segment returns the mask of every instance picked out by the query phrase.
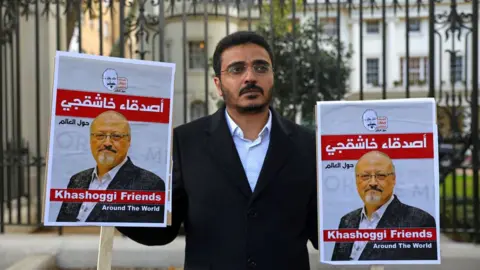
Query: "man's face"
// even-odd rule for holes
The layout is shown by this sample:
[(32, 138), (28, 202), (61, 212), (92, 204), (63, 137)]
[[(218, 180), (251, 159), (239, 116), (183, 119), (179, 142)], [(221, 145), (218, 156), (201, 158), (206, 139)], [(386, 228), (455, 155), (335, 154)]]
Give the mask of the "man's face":
[(214, 81), (219, 95), (222, 96), (227, 107), (231, 108), (235, 108), (240, 112), (249, 112), (253, 113), (261, 111), (268, 107), (272, 97), (272, 89), (274, 80), (271, 60), (267, 51), (262, 47), (255, 44), (245, 44), (232, 47), (224, 51), (221, 56), (221, 73), (220, 77), (215, 77)]
[(114, 90), (116, 87), (118, 83), (118, 77), (116, 71), (111, 69), (106, 69), (103, 74), (103, 78), (104, 86), (111, 90)]
[(130, 145), (130, 134), (128, 134), (128, 123), (124, 120), (114, 116), (109, 115), (105, 115), (96, 119), (91, 128), (91, 133), (90, 142), (92, 154), (98, 165), (110, 168), (113, 168), (122, 162), (126, 156)]
[(377, 115), (374, 111), (370, 110), (367, 110), (363, 115), (364, 126), (368, 129), (372, 131), (376, 129), (377, 125)]
[(380, 155), (370, 155), (359, 160), (356, 169), (356, 178), (357, 192), (366, 205), (380, 206), (387, 202), (393, 192), (396, 181), (395, 176), (393, 173), (393, 167), (390, 161), (387, 157)]

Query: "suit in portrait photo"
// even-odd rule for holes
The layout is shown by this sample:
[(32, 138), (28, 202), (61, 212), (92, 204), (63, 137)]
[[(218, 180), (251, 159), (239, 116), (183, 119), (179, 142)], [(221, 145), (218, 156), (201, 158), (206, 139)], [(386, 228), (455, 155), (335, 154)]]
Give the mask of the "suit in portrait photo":
[[(379, 151), (372, 151), (363, 155), (358, 161), (355, 167), (355, 174), (357, 191), (365, 206), (344, 214), (339, 223), (339, 230), (348, 229), (425, 228), (436, 228), (436, 222), (434, 217), (422, 209), (402, 203), (401, 199), (393, 192), (396, 182), (395, 166), (389, 156)], [(436, 241), (416, 241), (416, 243), (427, 244), (427, 248), (399, 248), (399, 242), (378, 242), (356, 241), (354, 242), (336, 242), (333, 250), (332, 261), (367, 260), (437, 260), (437, 246)], [(413, 244), (411, 241), (403, 243)], [(390, 244), (397, 244), (395, 248)], [(379, 244), (385, 245), (380, 247)]]
[[(95, 117), (90, 126), (90, 146), (92, 155), (97, 165), (79, 172), (70, 178), (67, 189), (109, 190), (150, 191), (165, 192), (165, 181), (154, 173), (139, 167), (134, 164), (128, 155), (131, 139), (131, 130), (128, 121), (122, 114), (114, 111), (107, 111)], [(57, 217), (57, 222), (111, 222), (160, 223), (164, 221), (164, 205), (133, 204), (81, 202), (63, 202)], [(148, 206), (150, 211), (137, 211), (143, 206)]]

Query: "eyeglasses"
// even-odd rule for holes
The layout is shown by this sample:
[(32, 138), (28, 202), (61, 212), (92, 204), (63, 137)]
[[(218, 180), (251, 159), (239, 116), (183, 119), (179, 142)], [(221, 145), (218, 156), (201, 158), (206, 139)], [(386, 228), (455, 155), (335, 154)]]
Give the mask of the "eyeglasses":
[[(227, 73), (230, 75), (235, 76), (239, 76), (244, 75), (248, 68), (247, 64), (243, 64), (239, 63), (240, 64), (235, 64), (228, 67), (226, 70), (222, 71)], [(267, 74), (274, 69), (268, 64), (264, 63), (256, 63), (252, 65), (253, 71), (255, 74), (259, 75), (263, 75)]]
[(380, 181), (385, 180), (388, 176), (393, 175), (395, 174), (393, 173), (380, 173), (378, 174), (372, 174), (374, 175), (366, 174), (357, 174), (357, 178), (358, 177), (364, 181), (368, 181), (373, 177), (378, 180)]
[(97, 140), (101, 141), (105, 140), (108, 136), (111, 140), (115, 141), (118, 141), (124, 138), (125, 137), (129, 136), (129, 134), (113, 134), (95, 133), (91, 133), (91, 137), (92, 136)]

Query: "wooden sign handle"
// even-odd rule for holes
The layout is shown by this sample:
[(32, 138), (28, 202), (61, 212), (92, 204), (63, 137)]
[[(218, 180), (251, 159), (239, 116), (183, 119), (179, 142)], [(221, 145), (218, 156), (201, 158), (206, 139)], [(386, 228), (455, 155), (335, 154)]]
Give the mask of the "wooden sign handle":
[(370, 268), (370, 270), (384, 270), (384, 266), (382, 265), (372, 265)]
[(115, 227), (111, 227), (101, 226), (98, 255), (97, 262), (97, 270), (111, 270), (112, 259), (113, 239), (114, 239)]

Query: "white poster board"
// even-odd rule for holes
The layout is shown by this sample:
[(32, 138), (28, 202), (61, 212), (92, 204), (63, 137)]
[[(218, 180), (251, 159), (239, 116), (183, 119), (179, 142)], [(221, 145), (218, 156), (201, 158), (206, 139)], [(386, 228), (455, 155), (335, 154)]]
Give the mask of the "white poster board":
[(48, 158), (45, 193), (44, 222), (45, 226), (106, 226), (167, 227), (169, 222), (167, 215), (171, 212), (171, 152), (173, 101), (175, 64), (140, 60), (88, 55), (57, 51), (55, 60), (54, 83), (51, 116)]
[(434, 99), (427, 98), (409, 99), (365, 101), (342, 101), (318, 102), (316, 108), (317, 130), (317, 154), (320, 255), (320, 262), (329, 264), (342, 265), (432, 264), (440, 264), (439, 172), (436, 115), (436, 105)]

